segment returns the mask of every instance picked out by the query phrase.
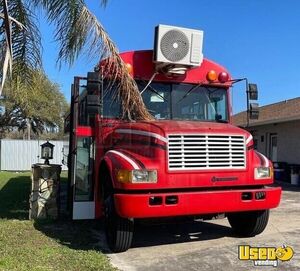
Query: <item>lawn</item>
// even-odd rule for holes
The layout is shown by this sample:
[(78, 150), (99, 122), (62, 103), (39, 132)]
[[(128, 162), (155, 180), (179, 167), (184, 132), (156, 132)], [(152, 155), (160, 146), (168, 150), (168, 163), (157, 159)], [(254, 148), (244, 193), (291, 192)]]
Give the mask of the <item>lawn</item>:
[(29, 205), (28, 201), (31, 187), (30, 173), (16, 173), (0, 172), (0, 270), (31, 270), (36, 271), (53, 270), (57, 271), (62, 270), (115, 270), (110, 264), (108, 258), (101, 252), (101, 248), (95, 234), (101, 227), (101, 223), (97, 221), (36, 221), (28, 221), (28, 211)]

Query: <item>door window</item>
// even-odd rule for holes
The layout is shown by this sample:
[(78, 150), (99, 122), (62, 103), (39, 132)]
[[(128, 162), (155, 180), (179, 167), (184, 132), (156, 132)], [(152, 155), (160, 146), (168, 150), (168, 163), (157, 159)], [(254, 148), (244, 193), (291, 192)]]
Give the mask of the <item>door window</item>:
[(91, 137), (78, 137), (77, 142), (76, 160), (75, 175), (75, 201), (89, 201), (93, 200), (93, 185), (92, 181), (93, 163), (93, 146)]

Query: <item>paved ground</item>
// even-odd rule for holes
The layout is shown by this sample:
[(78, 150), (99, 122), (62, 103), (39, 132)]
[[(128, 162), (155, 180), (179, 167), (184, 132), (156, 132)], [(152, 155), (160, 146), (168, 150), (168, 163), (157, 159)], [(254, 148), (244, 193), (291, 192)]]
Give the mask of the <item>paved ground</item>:
[[(251, 238), (238, 238), (233, 235), (226, 219), (217, 220), (206, 222), (197, 221), (189, 223), (179, 223), (171, 225), (137, 226), (133, 247), (126, 252), (117, 254), (108, 254), (113, 265), (124, 271), (143, 270), (175, 270), (240, 270), (300, 270), (300, 189), (295, 189), (289, 185), (284, 188), (281, 204), (277, 209), (272, 210), (269, 223), (267, 228), (261, 235)], [(279, 262), (278, 268), (270, 267), (255, 267), (253, 261), (240, 261), (238, 258), (238, 245), (242, 244), (253, 246), (263, 246), (278, 247), (284, 244), (291, 246), (296, 253), (290, 262)]]

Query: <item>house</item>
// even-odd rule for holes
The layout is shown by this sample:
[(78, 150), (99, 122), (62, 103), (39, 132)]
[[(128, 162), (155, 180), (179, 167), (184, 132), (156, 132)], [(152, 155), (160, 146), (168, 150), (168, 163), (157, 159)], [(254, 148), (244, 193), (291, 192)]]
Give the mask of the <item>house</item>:
[(300, 164), (300, 97), (272, 104), (259, 107), (259, 120), (250, 120), (248, 128), (247, 125), (247, 115), (246, 111), (237, 114), (233, 116), (233, 123), (236, 125), (246, 129), (252, 133), (254, 140), (254, 147), (260, 152), (264, 154), (273, 161), (286, 162), (290, 164)]

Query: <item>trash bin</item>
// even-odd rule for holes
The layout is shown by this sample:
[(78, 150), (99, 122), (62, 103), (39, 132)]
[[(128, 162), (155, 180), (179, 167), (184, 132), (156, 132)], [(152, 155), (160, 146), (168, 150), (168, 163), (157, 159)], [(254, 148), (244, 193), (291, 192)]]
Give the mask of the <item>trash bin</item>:
[(299, 179), (300, 165), (292, 164), (291, 163), (290, 168), (291, 183), (292, 185), (296, 185), (298, 186), (300, 184)]
[(288, 168), (288, 164), (285, 162), (273, 162), (274, 172), (274, 178), (275, 180), (284, 181), (288, 182), (290, 178), (288, 172), (289, 172)]

